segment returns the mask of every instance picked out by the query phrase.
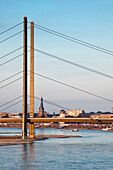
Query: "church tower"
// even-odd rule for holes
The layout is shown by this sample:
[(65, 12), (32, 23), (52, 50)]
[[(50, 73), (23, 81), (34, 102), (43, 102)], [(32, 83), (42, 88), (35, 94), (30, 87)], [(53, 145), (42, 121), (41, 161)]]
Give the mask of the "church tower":
[(42, 117), (44, 117), (45, 116), (44, 111), (43, 102), (43, 98), (41, 96), (41, 103), (39, 109), (39, 114), (38, 115)]

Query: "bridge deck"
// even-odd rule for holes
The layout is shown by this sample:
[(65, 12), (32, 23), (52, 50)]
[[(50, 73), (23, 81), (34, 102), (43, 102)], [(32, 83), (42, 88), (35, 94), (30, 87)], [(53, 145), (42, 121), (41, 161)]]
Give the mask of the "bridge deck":
[[(29, 118), (28, 117), (27, 122), (77, 122), (84, 123), (82, 122), (87, 123), (113, 123), (113, 118), (100, 118), (96, 119), (88, 118)], [(0, 118), (0, 122), (22, 122), (22, 118)]]

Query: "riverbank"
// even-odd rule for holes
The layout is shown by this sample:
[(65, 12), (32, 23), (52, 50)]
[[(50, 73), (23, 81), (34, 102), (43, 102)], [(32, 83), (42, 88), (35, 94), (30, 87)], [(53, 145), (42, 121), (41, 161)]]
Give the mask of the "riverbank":
[(18, 135), (15, 136), (0, 136), (0, 146), (3, 146), (16, 145), (28, 143), (29, 144), (34, 142), (35, 141), (43, 140), (51, 138), (69, 138), (72, 137), (70, 138), (75, 137), (83, 137), (79, 135), (36, 135), (34, 139), (29, 139), (29, 136), (27, 140), (23, 140), (21, 136), (16, 136)]
[[(82, 129), (97, 130), (103, 130), (101, 129), (107, 127), (110, 125), (101, 125), (101, 124), (96, 126), (94, 125), (90, 125), (90, 124), (86, 126), (87, 125), (80, 125), (82, 124), (78, 125), (74, 125), (61, 127), (57, 124), (53, 125), (51, 125), (47, 126), (49, 125), (43, 126), (43, 125), (38, 127), (38, 126), (35, 125), (35, 128), (38, 129)], [(14, 125), (4, 125), (0, 126), (0, 128), (20, 128), (18, 129), (22, 128), (22, 125), (12, 124)], [(26, 126), (29, 128), (29, 125)]]

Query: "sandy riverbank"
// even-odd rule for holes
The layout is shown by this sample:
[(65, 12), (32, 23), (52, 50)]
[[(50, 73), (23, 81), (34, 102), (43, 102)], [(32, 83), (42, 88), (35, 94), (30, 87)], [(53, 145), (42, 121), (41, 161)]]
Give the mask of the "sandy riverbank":
[(62, 138), (77, 137), (81, 137), (83, 136), (75, 135), (36, 135), (34, 139), (29, 139), (29, 136), (27, 140), (23, 140), (21, 136), (16, 136), (18, 135), (14, 136), (0, 136), (0, 146), (1, 146), (16, 145), (28, 143), (29, 144), (35, 142), (33, 141), (43, 140), (51, 138)]

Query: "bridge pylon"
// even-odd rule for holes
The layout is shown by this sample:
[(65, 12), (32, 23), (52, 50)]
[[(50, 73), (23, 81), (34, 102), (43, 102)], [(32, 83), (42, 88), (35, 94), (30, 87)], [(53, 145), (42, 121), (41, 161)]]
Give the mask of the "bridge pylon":
[[(31, 22), (31, 46), (30, 53), (31, 51), (30, 56), (30, 118), (34, 118), (34, 22)], [(29, 138), (34, 138), (34, 122), (30, 122), (29, 125)]]
[(23, 44), (23, 114), (22, 129), (22, 137), (23, 139), (27, 139), (27, 17), (24, 17), (24, 29)]

